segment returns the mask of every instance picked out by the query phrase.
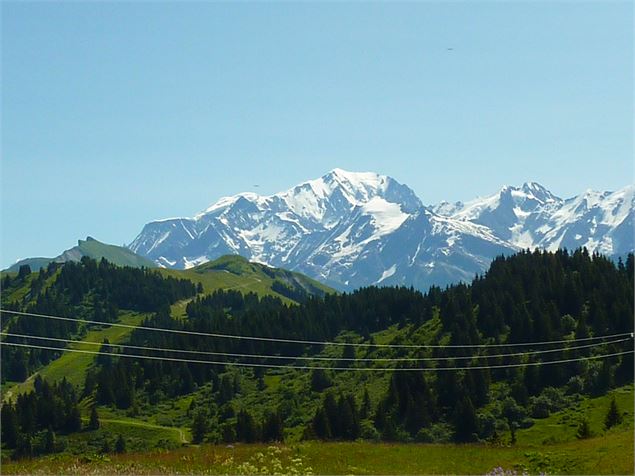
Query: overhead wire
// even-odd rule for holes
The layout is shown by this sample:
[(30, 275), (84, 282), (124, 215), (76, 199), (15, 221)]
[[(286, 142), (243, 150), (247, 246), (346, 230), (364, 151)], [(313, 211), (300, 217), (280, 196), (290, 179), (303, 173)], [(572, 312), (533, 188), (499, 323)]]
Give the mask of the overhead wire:
[[(634, 353), (634, 350), (577, 358), (510, 364), (469, 366), (457, 367), (337, 367), (320, 366), (268, 364), (201, 360), (141, 355), (136, 355), (120, 353), (114, 354), (105, 354), (115, 357), (119, 357), (188, 363), (243, 367), (282, 368), (300, 370), (323, 370), (346, 371), (439, 371), (478, 370), (548, 365), (606, 358)], [(97, 355), (105, 355), (101, 352), (66, 348), (9, 342), (3, 342), (2, 345), (49, 350)]]
[(552, 349), (523, 352), (515, 352), (502, 354), (484, 355), (456, 356), (434, 357), (375, 357), (371, 358), (363, 357), (296, 356), (285, 356), (269, 354), (255, 354), (209, 351), (193, 350), (123, 344), (86, 341), (12, 333), (1, 331), (0, 334), (9, 337), (62, 342), (70, 344), (103, 346), (113, 348), (122, 348), (160, 352), (168, 352), (243, 358), (263, 359), (325, 361), (390, 362), (402, 362), (460, 360), (486, 359), (526, 356), (562, 352), (584, 349), (624, 342), (631, 338), (625, 338), (609, 341), (598, 342), (590, 344)]
[(360, 343), (295, 339), (255, 336), (250, 336), (220, 333), (201, 332), (157, 327), (141, 326), (119, 323), (112, 323), (78, 318), (74, 318), (9, 310), (1, 310), (0, 313), (6, 313), (58, 320), (78, 322), (123, 328), (161, 332), (165, 332), (174, 334), (193, 335), (203, 337), (208, 337), (241, 340), (259, 341), (296, 344), (364, 347), (381, 348), (413, 348), (417, 349), (434, 348), (457, 348), (461, 349), (474, 348), (509, 347), (548, 345), (616, 338), (629, 335), (633, 338), (633, 333), (629, 332), (602, 336), (548, 341), (509, 343), (472, 344), (461, 345), (457, 344), (394, 344)]

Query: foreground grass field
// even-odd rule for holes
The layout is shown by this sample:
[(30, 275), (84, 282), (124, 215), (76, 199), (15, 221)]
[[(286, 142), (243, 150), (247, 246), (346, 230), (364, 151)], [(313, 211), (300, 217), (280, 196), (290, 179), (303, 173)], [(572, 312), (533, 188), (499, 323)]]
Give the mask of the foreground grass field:
[(186, 447), (175, 450), (125, 454), (99, 458), (73, 457), (65, 455), (23, 461), (3, 465), (1, 474), (76, 474), (80, 475), (135, 474), (308, 474), (485, 474), (497, 467), (535, 474), (633, 474), (633, 438), (630, 430), (591, 439), (553, 445), (540, 449), (528, 446), (500, 447), (481, 445), (386, 444), (359, 442), (347, 443), (327, 443), (311, 442), (290, 446), (242, 445), (227, 446), (207, 445)]
[[(315, 474), (485, 474), (497, 467), (533, 474), (633, 474), (634, 454), (633, 431), (633, 384), (613, 390), (605, 396), (583, 400), (546, 418), (535, 420), (532, 427), (518, 432), (517, 445), (389, 444), (365, 442), (336, 443), (306, 442), (276, 446), (236, 444), (232, 445), (188, 445), (183, 443), (191, 441), (190, 429), (183, 426), (172, 426), (162, 420), (175, 409), (161, 407), (157, 416), (144, 421), (101, 409), (102, 428), (97, 431), (86, 431), (71, 435), (66, 453), (38, 458), (4, 462), (0, 474), (76, 474), (80, 475), (123, 474), (305, 474), (311, 472)], [(125, 454), (96, 455), (90, 446), (90, 441), (114, 440), (116, 435), (124, 435), (129, 452)], [(607, 431), (603, 427), (604, 416), (614, 396), (623, 416), (622, 423)], [(583, 441), (576, 438), (577, 423), (581, 417), (588, 418), (594, 437)], [(187, 407), (189, 400), (174, 402), (174, 407)], [(168, 443), (172, 450), (150, 449)]]

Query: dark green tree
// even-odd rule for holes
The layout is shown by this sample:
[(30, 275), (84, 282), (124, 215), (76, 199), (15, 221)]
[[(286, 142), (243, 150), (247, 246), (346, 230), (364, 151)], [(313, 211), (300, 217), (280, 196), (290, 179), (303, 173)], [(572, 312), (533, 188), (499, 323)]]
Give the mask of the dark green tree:
[(248, 411), (241, 409), (237, 415), (236, 428), (236, 438), (240, 441), (251, 443), (258, 441), (258, 429), (255, 421), (252, 415)]
[(96, 405), (93, 405), (91, 411), (88, 427), (89, 430), (98, 430), (100, 427), (100, 423)]
[(607, 430), (614, 426), (619, 425), (622, 421), (622, 416), (619, 410), (614, 396), (611, 400), (608, 411), (605, 417), (604, 425)]
[(320, 392), (333, 385), (330, 378), (324, 369), (314, 369), (311, 373), (311, 389), (314, 391)]
[(279, 412), (269, 412), (265, 417), (263, 428), (263, 432), (262, 437), (263, 441), (268, 442), (276, 441), (281, 442), (284, 440), (284, 429), (283, 420)]
[(123, 436), (120, 434), (117, 439), (115, 445), (115, 452), (118, 453), (125, 453), (126, 451), (126, 442)]
[(48, 454), (55, 452), (56, 444), (56, 437), (54, 432), (51, 428), (45, 432), (44, 438), (43, 451)]
[(362, 404), (360, 410), (360, 419), (365, 419), (370, 417), (371, 409), (371, 403), (369, 394), (367, 388), (365, 388), (363, 398)]
[(24, 280), (30, 273), (31, 275), (31, 269), (29, 265), (20, 265), (17, 277), (20, 280)]
[(202, 443), (208, 430), (207, 418), (204, 411), (199, 410), (195, 412), (192, 422), (191, 428), (192, 436), (192, 442), (196, 444)]
[(9, 448), (15, 448), (18, 440), (19, 429), (17, 417), (15, 409), (13, 405), (9, 403), (4, 403), (2, 407), (0, 415), (1, 423), (1, 435), (2, 443)]
[(70, 433), (80, 431), (82, 427), (81, 416), (80, 412), (77, 405), (73, 405), (67, 417), (65, 426), (65, 430)]
[(470, 442), (475, 440), (475, 435), (478, 434), (478, 424), (475, 409), (469, 396), (464, 396), (459, 402), (454, 417), (455, 440), (459, 442)]
[(591, 437), (592, 435), (590, 427), (588, 420), (585, 417), (580, 423), (577, 429), (576, 436), (579, 439), (587, 439)]
[(312, 428), (314, 433), (317, 438), (324, 440), (331, 439), (332, 435), (328, 418), (325, 411), (323, 407), (319, 407), (312, 421)]

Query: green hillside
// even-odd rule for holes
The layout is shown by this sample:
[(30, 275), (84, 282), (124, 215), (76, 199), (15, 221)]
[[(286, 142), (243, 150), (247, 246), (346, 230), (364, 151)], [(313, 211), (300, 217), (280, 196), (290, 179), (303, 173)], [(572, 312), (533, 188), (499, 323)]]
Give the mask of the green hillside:
[(215, 260), (187, 270), (159, 269), (161, 273), (166, 276), (181, 277), (201, 284), (205, 293), (210, 293), (217, 290), (237, 290), (243, 293), (253, 292), (261, 296), (268, 295), (279, 297), (286, 302), (298, 302), (311, 295), (322, 296), (327, 293), (335, 293), (335, 290), (312, 279), (302, 274), (251, 262), (239, 255), (226, 255)]
[[(38, 318), (9, 317), (8, 331), (82, 340), (71, 349), (98, 349), (103, 340), (137, 346), (140, 359), (119, 357), (104, 347), (100, 356), (67, 352), (22, 351), (2, 345), (3, 405), (3, 428), (3, 456), (19, 460), (9, 466), (11, 472), (26, 473), (46, 468), (54, 472), (104, 472), (103, 461), (118, 461), (122, 472), (158, 473), (195, 472), (206, 464), (209, 473), (250, 473), (268, 444), (278, 441), (284, 467), (302, 454), (302, 467), (329, 474), (408, 473), (485, 473), (500, 465), (509, 470), (566, 474), (622, 474), (633, 455), (633, 387), (632, 340), (622, 335), (632, 332), (634, 256), (619, 264), (579, 251), (572, 254), (540, 252), (497, 258), (488, 274), (467, 285), (431, 289), (427, 295), (408, 288), (368, 288), (340, 295), (301, 275), (228, 256), (188, 270), (138, 269), (87, 260), (3, 279), (3, 306), (101, 321), (100, 325), (43, 324)], [(490, 345), (557, 340), (562, 349), (498, 356), (504, 349)], [(576, 338), (620, 334), (619, 340), (576, 349)], [(210, 462), (200, 455), (225, 454), (226, 444), (236, 445), (236, 460)], [(621, 421), (607, 428), (606, 415), (614, 397)], [(125, 440), (130, 456), (112, 454), (115, 440)], [(162, 332), (118, 327), (114, 324), (141, 325), (171, 330)], [(33, 427), (23, 423), (31, 410), (38, 416)], [(170, 450), (159, 459), (164, 466), (156, 466), (156, 449)], [(92, 414), (101, 422), (98, 429), (88, 427)], [(360, 347), (327, 345), (323, 342), (364, 345)], [(548, 364), (549, 360), (573, 359), (565, 364)], [(65, 415), (63, 419), (49, 419), (48, 414)], [(50, 445), (53, 430), (59, 446)], [(287, 340), (314, 340), (310, 345)], [(196, 443), (195, 449), (177, 447)], [(82, 470), (67, 469), (80, 463)]]
[[(201, 295), (220, 290), (236, 290), (242, 293), (255, 293), (260, 296), (276, 296), (286, 303), (296, 303), (295, 298), (313, 295), (321, 296), (334, 290), (301, 274), (249, 262), (245, 258), (235, 255), (222, 257), (212, 262), (187, 270), (156, 269), (162, 276), (189, 280), (202, 286)], [(65, 377), (70, 382), (78, 387), (82, 386), (87, 371), (95, 359), (91, 354), (67, 353), (41, 368), (27, 380), (19, 383), (9, 382), (3, 385), (4, 399), (11, 399), (21, 393), (32, 390), (34, 378), (38, 375), (52, 382), (58, 381)], [(98, 343), (106, 339), (111, 343), (125, 343), (132, 332), (130, 328), (108, 327), (98, 327), (89, 328), (86, 333), (78, 336), (86, 345), (79, 344), (74, 347), (83, 350), (97, 351), (99, 347), (88, 343)], [(20, 281), (14, 277), (13, 285), (3, 290), (2, 299), (3, 306), (12, 303), (21, 302), (25, 304), (36, 301), (32, 291), (37, 273), (33, 272)], [(122, 248), (104, 244), (90, 238), (85, 241), (80, 241), (79, 247), (84, 252), (99, 255), (107, 253), (112, 257)], [(122, 309), (116, 322), (128, 325), (137, 325), (151, 314)], [(188, 298), (174, 303), (171, 307), (173, 317), (184, 317), (186, 305), (192, 300)], [(56, 271), (44, 279), (40, 291), (45, 291), (55, 280), (60, 272)], [(18, 317), (7, 315), (2, 322), (4, 328), (10, 322), (15, 321)]]
[(39, 269), (45, 267), (51, 262), (62, 263), (70, 261), (78, 261), (85, 256), (95, 260), (99, 260), (103, 258), (114, 264), (121, 266), (141, 267), (154, 268), (156, 264), (124, 247), (103, 243), (91, 237), (87, 237), (87, 240), (78, 240), (78, 245), (65, 251), (55, 258), (29, 258), (19, 261), (6, 270), (8, 272), (17, 272), (22, 265), (29, 265), (32, 271), (39, 271)]

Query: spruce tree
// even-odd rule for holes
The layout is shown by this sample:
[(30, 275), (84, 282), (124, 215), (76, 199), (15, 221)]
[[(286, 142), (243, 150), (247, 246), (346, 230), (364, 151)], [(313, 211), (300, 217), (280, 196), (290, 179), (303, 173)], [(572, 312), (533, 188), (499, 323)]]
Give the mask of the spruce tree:
[(258, 440), (258, 430), (256, 424), (252, 415), (246, 410), (242, 409), (237, 415), (236, 428), (236, 436), (238, 440), (243, 442), (252, 443)]
[(346, 345), (343, 350), (342, 359), (339, 364), (342, 367), (349, 367), (353, 365), (356, 357), (355, 352), (355, 348), (350, 345)]
[(44, 441), (44, 449), (43, 447), (44, 453), (50, 454), (48, 453), (53, 453), (55, 450), (56, 443), (56, 439), (55, 434), (52, 429), (49, 428), (45, 434)]
[(314, 369), (311, 373), (311, 388), (313, 391), (320, 392), (329, 387), (332, 386), (332, 381), (326, 373), (324, 369)]
[(459, 442), (469, 442), (474, 440), (474, 435), (478, 433), (477, 419), (475, 409), (469, 396), (465, 396), (459, 401), (455, 415), (454, 421), (455, 429), (455, 439)]
[(365, 419), (370, 417), (371, 405), (369, 394), (367, 388), (365, 388), (362, 405), (360, 411), (360, 419)]
[(118, 453), (125, 453), (126, 451), (126, 444), (125, 440), (122, 435), (119, 435), (116, 441), (115, 448), (115, 452)]
[(88, 426), (89, 431), (90, 430), (96, 430), (100, 428), (100, 424), (99, 417), (97, 411), (96, 405), (94, 405), (91, 410), (90, 418)]
[(1, 439), (3, 444), (8, 448), (15, 448), (18, 441), (19, 428), (18, 427), (18, 421), (15, 409), (13, 405), (9, 403), (2, 404), (0, 419), (1, 421)]
[(622, 421), (622, 416), (619, 411), (615, 398), (616, 397), (612, 397), (610, 405), (608, 411), (605, 418), (605, 427), (607, 430), (614, 426), (619, 425)]
[(324, 409), (322, 407), (318, 408), (314, 417), (312, 421), (312, 428), (314, 433), (316, 437), (322, 440), (326, 440), (331, 439), (332, 435), (329, 422)]
[(111, 452), (112, 450), (109, 438), (105, 436), (101, 447), (101, 453), (106, 454)]
[(19, 268), (18, 274), (17, 278), (20, 280), (24, 280), (24, 278), (30, 274), (31, 274), (31, 269), (29, 265), (21, 265)]
[(194, 416), (192, 423), (191, 429), (192, 435), (192, 442), (196, 444), (201, 443), (204, 439), (205, 435), (207, 432), (207, 420), (203, 411), (197, 411)]
[(77, 405), (73, 405), (73, 406), (67, 416), (65, 427), (66, 431), (71, 432), (75, 432), (80, 431), (82, 426), (81, 419), (81, 415)]
[(263, 426), (263, 433), (262, 438), (264, 442), (276, 441), (280, 442), (284, 440), (283, 431), (283, 421), (279, 413), (275, 412), (276, 413), (268, 413), (265, 418)]
[(587, 439), (591, 437), (592, 436), (590, 426), (587, 419), (585, 417), (580, 423), (577, 430), (576, 435), (577, 439)]

